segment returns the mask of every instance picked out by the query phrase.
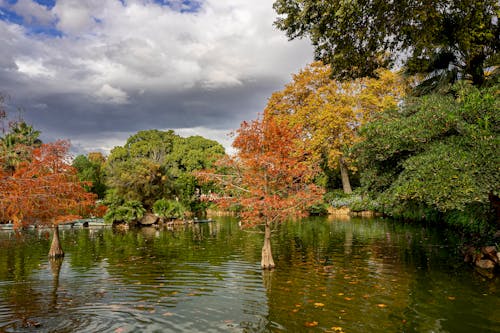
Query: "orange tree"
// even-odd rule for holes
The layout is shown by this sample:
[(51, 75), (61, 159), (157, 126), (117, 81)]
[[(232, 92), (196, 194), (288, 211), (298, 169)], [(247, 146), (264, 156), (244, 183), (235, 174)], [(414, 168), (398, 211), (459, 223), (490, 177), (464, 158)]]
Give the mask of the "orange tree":
[(271, 116), (264, 117), (250, 122), (243, 122), (237, 131), (233, 146), (237, 151), (236, 155), (232, 157), (227, 156), (219, 162), (219, 172), (205, 171), (198, 173), (199, 177), (217, 181), (223, 190), (224, 195), (217, 197), (217, 202), (222, 205), (238, 204), (241, 208), (240, 215), (243, 227), (264, 226), (264, 241), (261, 264), (263, 269), (269, 269), (275, 267), (271, 247), (271, 231), (275, 225), (287, 219), (306, 215), (308, 207), (322, 200), (323, 191), (312, 182), (320, 170), (312, 160), (312, 156), (302, 138), (302, 129), (299, 125), (291, 126), (285, 119), (281, 119)]
[[(10, 221), (17, 227), (30, 224), (35, 225), (51, 225), (55, 226), (53, 242), (49, 256), (62, 256), (63, 252), (59, 244), (57, 224), (61, 222), (74, 219), (87, 212), (95, 202), (95, 194), (85, 192), (84, 183), (78, 180), (75, 169), (68, 162), (69, 141), (58, 141), (53, 143), (42, 144), (38, 147), (25, 147), (25, 151), (29, 152), (25, 159), (18, 164), (13, 172), (0, 167), (0, 221)], [(0, 156), (0, 161), (3, 165), (4, 156)]]

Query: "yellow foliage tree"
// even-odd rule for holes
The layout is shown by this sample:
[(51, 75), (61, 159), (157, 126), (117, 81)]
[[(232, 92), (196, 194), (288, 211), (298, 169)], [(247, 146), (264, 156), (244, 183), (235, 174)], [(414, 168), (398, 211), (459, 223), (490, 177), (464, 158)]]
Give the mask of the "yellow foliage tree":
[(283, 90), (273, 94), (269, 100), (264, 115), (271, 116), (286, 117), (291, 125), (300, 125), (304, 130), (303, 138), (310, 147), (316, 159), (327, 159), (329, 167), (340, 169), (343, 188), (345, 193), (352, 193), (348, 173), (348, 168), (354, 170), (349, 152), (351, 147), (361, 139), (357, 132), (360, 126), (371, 120), (381, 111), (388, 108), (396, 107), (404, 94), (406, 86), (401, 76), (388, 70), (381, 70), (377, 72), (378, 78), (362, 78), (350, 81), (337, 81), (330, 78), (330, 67), (326, 66), (320, 62), (314, 62), (293, 77), (293, 81), (285, 86)]

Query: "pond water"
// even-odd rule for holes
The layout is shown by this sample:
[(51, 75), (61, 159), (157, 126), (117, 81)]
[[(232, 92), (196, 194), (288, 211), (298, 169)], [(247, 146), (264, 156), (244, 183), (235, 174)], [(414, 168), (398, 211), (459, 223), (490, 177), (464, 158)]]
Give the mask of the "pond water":
[(216, 222), (184, 227), (174, 230), (158, 230), (150, 228), (120, 232), (109, 229), (61, 229), (60, 234), (66, 257), (61, 261), (48, 261), (47, 255), (50, 244), (49, 231), (0, 232), (0, 332), (340, 332), (500, 332), (500, 280), (483, 277), (461, 262), (453, 237), (426, 228), (399, 225), (389, 221), (369, 219), (333, 220), (317, 218), (283, 224), (273, 237), (273, 247), (277, 269), (271, 272), (263, 272), (260, 268), (261, 234), (240, 230), (236, 220), (229, 218), (219, 218)]

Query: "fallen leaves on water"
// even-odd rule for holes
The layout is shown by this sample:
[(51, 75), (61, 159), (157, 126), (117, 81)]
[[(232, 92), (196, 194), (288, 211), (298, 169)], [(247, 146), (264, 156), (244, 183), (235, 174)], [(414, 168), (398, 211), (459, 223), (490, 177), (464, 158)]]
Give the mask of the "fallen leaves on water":
[(349, 301), (353, 300), (353, 298), (351, 297), (345, 297), (344, 300)]
[(316, 327), (319, 323), (317, 321), (313, 321), (311, 322), (305, 322), (304, 325), (306, 327)]
[(335, 326), (331, 328), (334, 332), (343, 332), (343, 329), (344, 328)]
[(313, 304), (315, 305), (313, 306), (318, 307), (323, 307), (326, 305), (323, 303), (317, 302)]
[(452, 300), (452, 301), (456, 299), (456, 297), (452, 296), (448, 296), (448, 300)]
[(343, 294), (345, 293), (339, 293), (336, 295), (341, 296), (345, 295)]
[(377, 307), (381, 308), (385, 308), (388, 306), (386, 304), (380, 303), (376, 305), (378, 306)]

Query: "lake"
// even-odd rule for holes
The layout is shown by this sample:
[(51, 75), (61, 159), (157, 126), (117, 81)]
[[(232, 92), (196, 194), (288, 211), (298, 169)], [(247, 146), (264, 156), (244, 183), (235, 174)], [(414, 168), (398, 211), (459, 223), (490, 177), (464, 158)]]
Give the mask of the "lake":
[(148, 228), (119, 232), (110, 228), (90, 229), (77, 228), (60, 230), (62, 245), (66, 255), (63, 261), (49, 261), (47, 255), (50, 245), (49, 230), (33, 230), (20, 233), (0, 231), (0, 332), (346, 332), (500, 332), (500, 280), (485, 278), (463, 263), (458, 251), (458, 241), (452, 233), (445, 234), (432, 229), (399, 224), (383, 219), (361, 219), (339, 220), (324, 218), (314, 218), (282, 224), (273, 236), (273, 249), (277, 269), (263, 272), (260, 268), (260, 251), (264, 237), (260, 233), (240, 230), (237, 221), (231, 218), (218, 218), (216, 222), (182, 227), (173, 230)]

